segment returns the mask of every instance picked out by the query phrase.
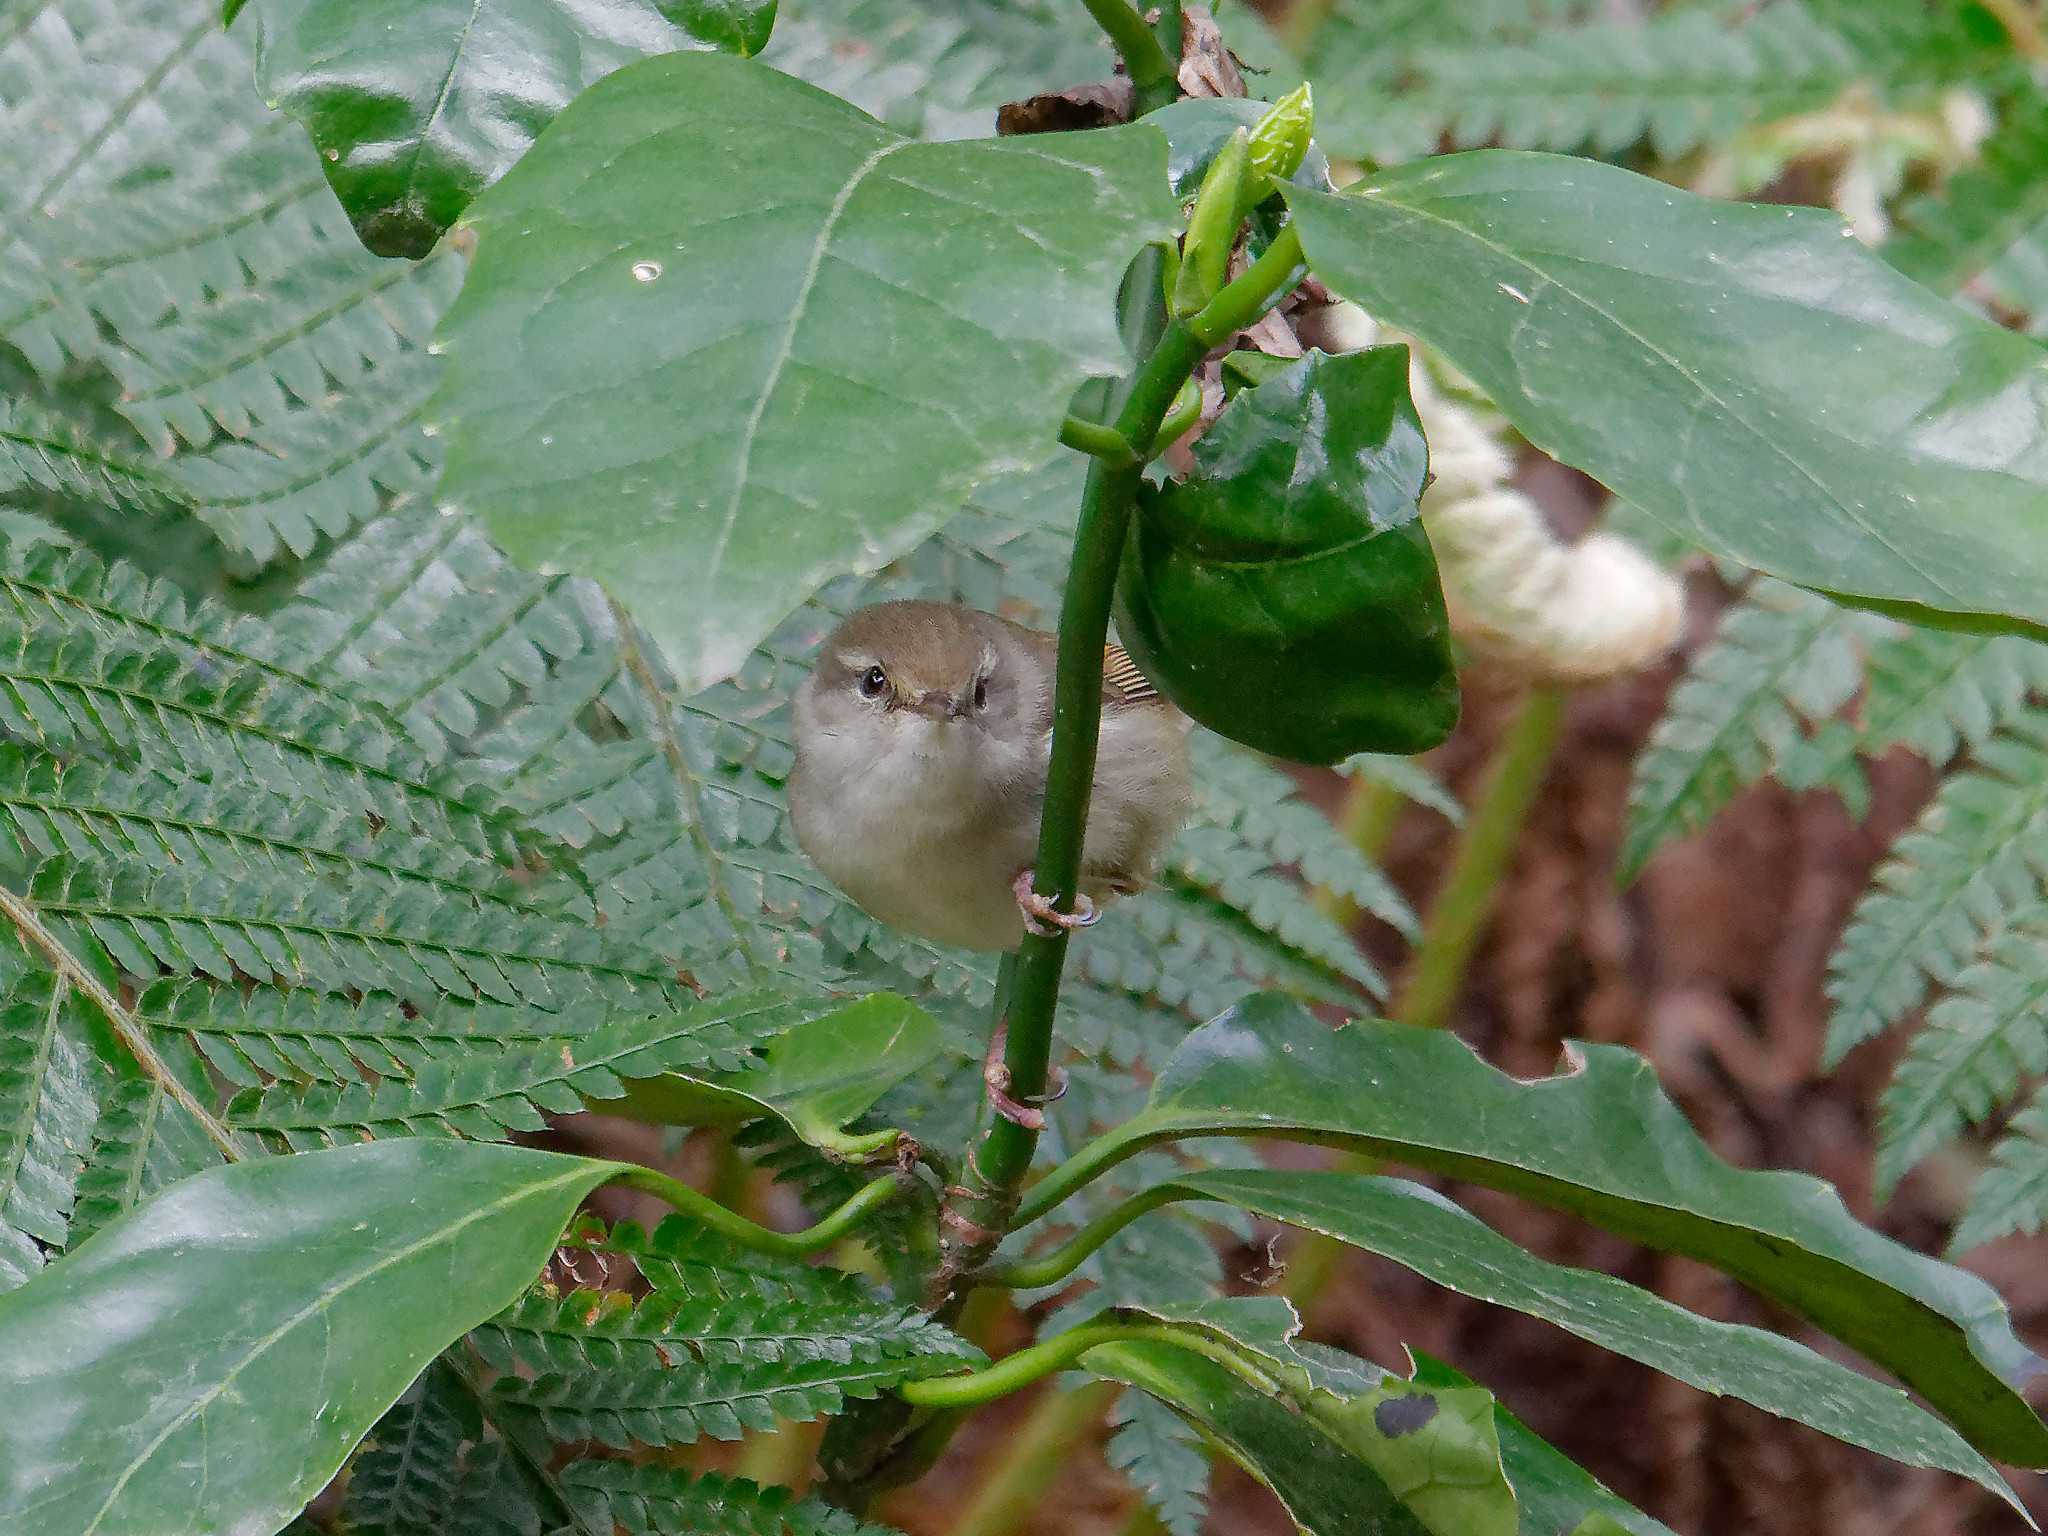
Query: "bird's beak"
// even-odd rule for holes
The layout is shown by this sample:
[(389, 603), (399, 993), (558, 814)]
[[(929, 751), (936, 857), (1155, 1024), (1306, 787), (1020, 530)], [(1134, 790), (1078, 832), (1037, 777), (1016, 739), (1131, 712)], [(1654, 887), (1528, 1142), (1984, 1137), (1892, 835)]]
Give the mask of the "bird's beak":
[(931, 690), (920, 694), (913, 708), (915, 712), (937, 721), (961, 718), (966, 711), (964, 707), (951, 693), (941, 690)]

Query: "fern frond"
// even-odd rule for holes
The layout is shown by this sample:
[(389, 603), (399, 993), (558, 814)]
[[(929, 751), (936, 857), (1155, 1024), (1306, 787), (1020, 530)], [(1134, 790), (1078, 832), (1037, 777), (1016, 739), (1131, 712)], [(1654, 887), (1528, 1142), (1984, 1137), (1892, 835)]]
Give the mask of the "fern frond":
[[(1193, 753), (1197, 821), (1235, 834), (1245, 848), (1261, 854), (1267, 870), (1294, 867), (1305, 883), (1345, 898), (1411, 939), (1419, 932), (1419, 922), (1412, 908), (1377, 866), (1344, 839), (1334, 835), (1328, 818), (1302, 798), (1293, 779), (1261, 758), (1202, 732), (1195, 738)], [(1417, 768), (1409, 784), (1431, 784), (1426, 772)]]
[(88, 864), (61, 854), (33, 866), (21, 886), (55, 928), (95, 939), (126, 971), (143, 978), (195, 970), (226, 984), (246, 978), (331, 991), (385, 992), (425, 1005), (440, 997), (554, 1008), (594, 995), (628, 1006), (659, 1000), (672, 976), (612, 952), (601, 929), (537, 914), (443, 903), (417, 892), (350, 888), (312, 881), (271, 885), (208, 873)]
[(729, 1238), (680, 1215), (670, 1215), (651, 1231), (630, 1220), (609, 1226), (588, 1216), (570, 1228), (563, 1241), (564, 1248), (629, 1258), (652, 1290), (673, 1299), (712, 1302), (756, 1301), (826, 1307), (852, 1306), (868, 1295), (855, 1278), (845, 1272), (743, 1248)]
[(979, 1361), (979, 1351), (922, 1315), (872, 1302), (826, 1305), (749, 1300), (712, 1302), (657, 1295), (634, 1304), (617, 1292), (578, 1290), (556, 1299), (533, 1293), (470, 1335), (480, 1354), (502, 1373), (490, 1389), (498, 1404), (532, 1412), (555, 1441), (593, 1440), (618, 1448), (688, 1444), (703, 1436), (734, 1440), (748, 1429), (771, 1430), (777, 1418), (800, 1422), (840, 1411), (846, 1399), (871, 1397), (890, 1386)]
[(0, 169), (0, 271), (8, 265), (36, 212), (46, 216), (110, 187), (218, 164), (247, 141), (248, 124), (219, 112), (221, 102), (255, 98), (243, 48), (223, 33), (216, 7), (193, 0), (26, 0), (13, 8), (0, 42)]
[(1802, 744), (1807, 726), (1834, 713), (1854, 695), (1862, 678), (1857, 638), (1872, 631), (1877, 621), (1779, 583), (1763, 580), (1725, 618), (1713, 642), (1699, 654), (1638, 759), (1630, 789), (1628, 825), (1620, 857), (1623, 878), (1632, 877), (1665, 841), (1698, 829), (1743, 788), (1764, 776)]
[(123, 510), (147, 515), (192, 505), (184, 489), (145, 460), (92, 442), (70, 425), (41, 413), (25, 402), (0, 399), (0, 496), (26, 487), (102, 503)]
[[(422, 264), (380, 261), (363, 251), (321, 176), (317, 154), (300, 133), (265, 109), (251, 86), (245, 34), (223, 34), (202, 0), (161, 0), (144, 8), (206, 28), (197, 47), (233, 67), (207, 97), (172, 89), (169, 80), (144, 81), (129, 105), (151, 115), (150, 130), (170, 143), (205, 134), (213, 152), (180, 156), (164, 174), (85, 189), (42, 209), (0, 280), (0, 333), (52, 380), (78, 363), (106, 369), (120, 385), (116, 409), (163, 460), (152, 472), (230, 548), (262, 564), (286, 550), (304, 557), (320, 542), (426, 491), (439, 462), (417, 419), (439, 371), (426, 339), (459, 282), (460, 260), (446, 251)], [(104, 78), (73, 81), (87, 100), (103, 99)], [(94, 29), (132, 30), (96, 15)], [(99, 9), (70, 2), (49, 11)]]
[(1964, 751), (1975, 751), (2027, 707), (2031, 693), (2048, 685), (2048, 646), (2018, 636), (1999, 637), (1915, 628), (1875, 642), (1867, 654), (1864, 695), (1855, 720), (1831, 719), (1779, 761), (1778, 776), (1789, 788), (1852, 787), (1851, 807), (1860, 805), (1862, 780), (1857, 760), (1903, 745), (1940, 769)]
[(836, 0), (799, 9), (779, 19), (763, 60), (841, 97), (903, 132), (944, 139), (993, 133), (995, 108), (1006, 101), (1078, 83), (1109, 78), (1115, 63), (1099, 35), (1067, 7), (1038, 0)]
[(483, 856), (508, 859), (518, 854), (512, 820), (339, 689), (318, 687), (275, 658), (276, 632), (208, 605), (190, 606), (176, 590), (124, 566), (105, 566), (86, 554), (40, 547), (0, 553), (0, 729), (63, 754), (91, 747), (107, 750), (369, 814), (424, 836), (450, 840)]
[(2037, 91), (2024, 91), (2005, 104), (1994, 132), (1982, 143), (1976, 163), (1953, 174), (1939, 191), (1908, 200), (1895, 218), (1894, 232), (1880, 253), (1906, 275), (1943, 293), (1955, 293), (2048, 220), (2048, 98)]
[(2048, 1223), (2048, 1091), (2037, 1091), (2032, 1101), (2012, 1117), (2009, 1129), (1993, 1149), (1993, 1162), (1978, 1178), (1950, 1246), (1956, 1254), (2006, 1235), (2037, 1233)]
[(1157, 1400), (1132, 1388), (1119, 1395), (1111, 1414), (1113, 1432), (1105, 1447), (1106, 1460), (1126, 1476), (1171, 1536), (1199, 1536), (1208, 1512), (1209, 1459), (1185, 1422)]
[(2048, 863), (2048, 717), (2036, 712), (2014, 718), (2005, 734), (1985, 742), (1972, 769), (1950, 775), (1911, 829), (1899, 838), (1855, 910), (1829, 965), (1826, 993), (1834, 1005), (1823, 1055), (1831, 1068), (1856, 1045), (1878, 1034), (1924, 999), (1929, 982), (1950, 985), (1987, 940), (2006, 927), (2012, 913), (2039, 900)]
[(440, 1362), (429, 1366), (377, 1423), (352, 1459), (342, 1514), (351, 1536), (412, 1536), (443, 1530), (456, 1493), (464, 1442), (481, 1436), (472, 1401)]
[(788, 1488), (766, 1487), (713, 1473), (692, 1474), (677, 1468), (583, 1459), (562, 1470), (562, 1482), (591, 1530), (620, 1530), (627, 1536), (895, 1536), (894, 1532), (863, 1523), (850, 1514), (811, 1499), (798, 1500)]
[[(571, 1113), (583, 1108), (582, 1098), (614, 1098), (625, 1092), (623, 1080), (693, 1070), (736, 1072), (752, 1065), (751, 1048), (805, 1016), (806, 1007), (783, 998), (725, 998), (673, 1013), (632, 1018), (608, 1017), (594, 1027), (521, 1041), (480, 1031), (463, 1038), (463, 1049), (431, 1051), (403, 1076), (387, 1075), (376, 1081), (287, 1081), (237, 1094), (225, 1110), (228, 1123), (298, 1150), (374, 1136), (450, 1134), (494, 1141), (545, 1126), (545, 1113)], [(351, 1048), (363, 1039), (343, 1037)]]
[(1437, 777), (1415, 759), (1382, 754), (1367, 753), (1354, 756), (1338, 766), (1338, 771), (1348, 777), (1379, 785), (1424, 808), (1435, 812), (1454, 826), (1463, 825), (1463, 807)]
[(67, 1246), (73, 1246), (169, 1184), (219, 1162), (219, 1154), (190, 1114), (172, 1099), (159, 1081), (130, 1079), (107, 1091), (78, 1182)]
[(2014, 915), (2011, 929), (1989, 942), (1983, 959), (1963, 970), (1914, 1035), (1883, 1097), (1876, 1171), (1880, 1191), (1888, 1194), (1909, 1169), (2016, 1094), (2025, 1078), (2048, 1070), (2048, 1020), (2043, 1006), (2048, 997), (2048, 908), (2037, 907)]
[(0, 999), (0, 1290), (23, 1283), (44, 1265), (46, 1250), (62, 1249), (67, 1243), (82, 1161), (100, 1111), (93, 1054), (74, 1015), (70, 986), (62, 978), (26, 969), (13, 977)]

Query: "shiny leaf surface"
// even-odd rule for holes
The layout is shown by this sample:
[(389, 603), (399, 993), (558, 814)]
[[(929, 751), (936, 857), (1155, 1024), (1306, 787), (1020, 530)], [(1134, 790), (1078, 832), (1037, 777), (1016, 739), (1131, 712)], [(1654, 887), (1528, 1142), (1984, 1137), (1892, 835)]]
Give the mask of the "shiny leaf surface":
[(844, 1129), (887, 1092), (933, 1061), (940, 1050), (939, 1025), (928, 1013), (892, 994), (877, 994), (781, 1031), (765, 1046), (758, 1065), (739, 1072), (675, 1073), (630, 1084), (625, 1102), (602, 1107), (671, 1124), (730, 1124), (768, 1114), (778, 1116), (804, 1141), (843, 1156), (861, 1156), (895, 1140), (895, 1131), (850, 1136)]
[[(732, 23), (762, 8), (738, 3), (667, 6), (646, 0), (250, 0), (257, 39), (257, 84), (266, 102), (302, 122), (322, 154), (329, 181), (368, 248), (384, 256), (424, 256), (474, 196), (504, 173), (569, 101), (596, 80), (637, 59), (692, 46), (699, 10), (714, 24), (701, 41), (729, 47), (725, 34), (753, 35)], [(664, 13), (682, 11), (682, 27)]]
[(2033, 630), (2048, 622), (2048, 357), (2036, 343), (1995, 326), (1915, 285), (1857, 244), (1837, 216), (1812, 210), (1719, 203), (1595, 161), (1483, 150), (1389, 169), (1341, 195), (1288, 191), (1310, 266), (1331, 287), (1428, 342), (1478, 383), (1523, 435), (1703, 548), (1807, 587), (1925, 619)]
[(1149, 126), (949, 144), (912, 143), (836, 99), (758, 65), (715, 54), (681, 54), (628, 67), (585, 93), (472, 209), (478, 257), (443, 331), (449, 373), (434, 406), (448, 433), (447, 505), (479, 512), (515, 559), (598, 577), (662, 643), (686, 693), (730, 673), (783, 616), (831, 576), (879, 568), (934, 530), (991, 474), (1047, 458), (1075, 387), (1124, 368), (1113, 298), (1131, 256), (1174, 224), (1162, 139)]
[(330, 1480), (352, 1447), (443, 1347), (510, 1303), (542, 1267), (579, 1200), (617, 1170), (609, 1163), (496, 1145), (410, 1138), (240, 1164), (196, 1174), (105, 1229), (29, 1284), (0, 1298), (0, 1386), (40, 1404), (0, 1426), (0, 1528), (46, 1536), (161, 1536), (166, 1532), (275, 1532)]
[(1144, 1110), (1071, 1158), (1032, 1190), (1019, 1215), (1026, 1221), (1056, 1204), (1072, 1187), (1145, 1146), (1173, 1138), (1207, 1135), (1285, 1137), (1348, 1146), (1385, 1160), (1452, 1175), (1569, 1211), (1632, 1240), (1707, 1263), (1799, 1313), (1906, 1381), (1988, 1456), (2025, 1466), (2048, 1464), (2048, 1431), (2016, 1389), (2039, 1373), (2041, 1363), (2017, 1338), (1998, 1294), (1976, 1277), (1905, 1248), (1854, 1221), (1831, 1186), (1804, 1174), (1739, 1170), (1716, 1157), (1662, 1092), (1647, 1061), (1618, 1046), (1576, 1046), (1564, 1073), (1528, 1082), (1501, 1074), (1448, 1033), (1367, 1020), (1333, 1031), (1290, 999), (1261, 994), (1194, 1031), (1161, 1069)]
[(1159, 688), (1194, 719), (1228, 737), (1282, 757), (1332, 763), (1359, 751), (1419, 752), (1441, 741), (1457, 720), (1458, 696), (1442, 590), (1417, 507), (1427, 473), (1427, 451), (1408, 391), (1408, 350), (1389, 346), (1334, 357), (1315, 352), (1236, 396), (1194, 447), (1194, 472), (1142, 501), (1119, 576), (1119, 636)]
[(1096, 1348), (1082, 1358), (1086, 1369), (1148, 1392), (1197, 1426), (1234, 1461), (1275, 1492), (1304, 1536), (1427, 1536), (1427, 1529), (1374, 1471), (1282, 1400), (1261, 1394), (1225, 1368), (1197, 1354), (1162, 1343), (1122, 1343)]
[(1705, 1319), (1614, 1276), (1554, 1264), (1527, 1252), (1436, 1192), (1402, 1180), (1334, 1173), (1246, 1169), (1187, 1173), (1162, 1187), (1192, 1199), (1217, 1200), (1383, 1255), (1450, 1289), (1530, 1314), (1708, 1392), (1734, 1397), (1909, 1465), (1937, 1467), (1970, 1477), (2010, 1500), (2014, 1497), (2002, 1478), (1949, 1427), (1911, 1402), (1905, 1394), (1767, 1330)]

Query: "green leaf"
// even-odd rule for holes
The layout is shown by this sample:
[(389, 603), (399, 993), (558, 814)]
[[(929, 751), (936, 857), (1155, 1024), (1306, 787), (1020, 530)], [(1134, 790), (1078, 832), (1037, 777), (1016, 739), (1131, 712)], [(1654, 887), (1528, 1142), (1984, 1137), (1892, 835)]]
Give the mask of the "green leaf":
[(982, 1353), (922, 1313), (875, 1299), (823, 1300), (790, 1296), (707, 1300), (661, 1292), (636, 1303), (617, 1291), (573, 1290), (559, 1297), (532, 1293), (470, 1335), (478, 1351), (501, 1373), (490, 1389), (492, 1412), (530, 1415), (552, 1441), (594, 1440), (616, 1448), (683, 1445), (705, 1436), (728, 1440), (773, 1428), (778, 1419), (799, 1423), (842, 1411), (848, 1399), (870, 1398), (902, 1382), (982, 1363)]
[(166, 1530), (277, 1530), (327, 1483), (357, 1441), (443, 1347), (512, 1300), (543, 1265), (578, 1200), (617, 1171), (613, 1164), (517, 1148), (413, 1139), (234, 1165), (194, 1176), (112, 1225), (29, 1285), (0, 1298), (0, 1382), (40, 1404), (0, 1426), (0, 1517), (9, 1528), (51, 1536), (159, 1536)]
[(1763, 580), (1749, 596), (1725, 616), (1716, 634), (1671, 696), (1668, 708), (1635, 764), (1630, 786), (1628, 827), (1617, 862), (1618, 878), (1631, 881), (1664, 842), (1700, 829), (1739, 792), (1791, 758), (1803, 746), (1808, 725), (1839, 710), (1854, 696), (1863, 676), (1855, 639), (1874, 622), (1811, 594)]
[(449, 442), (444, 501), (477, 512), (515, 559), (598, 577), (666, 649), (684, 695), (733, 672), (776, 623), (833, 575), (878, 569), (937, 527), (989, 475), (1047, 458), (1075, 387), (1124, 368), (1113, 298), (1132, 255), (1173, 227), (1163, 140), (1148, 127), (952, 144), (917, 144), (884, 130), (842, 102), (770, 70), (718, 54), (651, 59), (608, 78), (579, 99), (468, 215), (478, 233), (477, 261), (441, 332), (449, 364), (437, 405)]
[(1443, 351), (1535, 445), (1590, 474), (1700, 546), (1791, 582), (1913, 617), (2026, 631), (2048, 623), (2048, 541), (2043, 532), (2048, 367), (2039, 348), (1920, 289), (1851, 241), (1839, 218), (1807, 210), (1716, 203), (1610, 166), (1542, 155), (1483, 150), (1383, 172), (1342, 196), (1288, 190), (1310, 265), (1327, 284)]
[(581, 1460), (564, 1469), (560, 1479), (588, 1529), (609, 1532), (616, 1529), (628, 1536), (823, 1536), (892, 1536), (891, 1530), (867, 1524), (816, 1499), (796, 1499), (788, 1488), (766, 1487), (713, 1473), (694, 1474), (666, 1466), (633, 1465), (613, 1460)]
[(695, 38), (743, 58), (759, 54), (768, 43), (777, 15), (777, 0), (674, 0), (670, 7)]
[(43, 1267), (43, 1248), (62, 1248), (69, 1240), (83, 1154), (102, 1110), (93, 1054), (68, 981), (31, 969), (0, 992), (0, 1287), (19, 1285)]
[(1316, 351), (1253, 388), (1239, 391), (1196, 445), (1194, 471), (1141, 500), (1118, 577), (1118, 633), (1151, 680), (1192, 718), (1226, 736), (1277, 756), (1332, 763), (1363, 750), (1415, 753), (1440, 743), (1457, 720), (1458, 697), (1442, 589), (1417, 504), (1427, 476), (1427, 449), (1408, 393), (1408, 349), (1388, 346), (1333, 357)]
[[(1503, 1405), (1495, 1401), (1494, 1424), (1504, 1468), (1514, 1488), (1521, 1513), (1521, 1529), (1533, 1536), (1570, 1532), (1572, 1536), (1675, 1536), (1669, 1528), (1641, 1513), (1600, 1485), (1590, 1474), (1532, 1432)], [(1474, 1384), (1458, 1371), (1420, 1352), (1409, 1351), (1416, 1365), (1411, 1379), (1418, 1385), (1435, 1388), (1467, 1387)]]
[[(504, 173), (569, 101), (600, 78), (640, 58), (691, 46), (691, 36), (667, 14), (682, 9), (684, 26), (694, 26), (687, 6), (665, 6), (654, 0), (385, 0), (252, 0), (257, 39), (256, 79), (264, 100), (302, 123), (323, 155), (329, 180), (369, 249), (386, 256), (423, 257), (475, 196)], [(698, 2), (705, 12), (758, 9)]]
[(2012, 1233), (2036, 1233), (2048, 1222), (2048, 1093), (2037, 1092), (2031, 1103), (2014, 1115), (2007, 1132), (1994, 1147), (1992, 1164), (1986, 1168), (1971, 1191), (1970, 1203), (1952, 1241), (1952, 1251), (1959, 1252)]
[(1449, 1289), (1531, 1314), (1700, 1389), (1733, 1397), (1912, 1466), (1937, 1467), (1970, 1477), (2011, 1502), (2015, 1497), (1995, 1470), (1949, 1427), (1911, 1402), (1906, 1395), (1773, 1332), (1699, 1317), (1653, 1294), (1609, 1275), (1552, 1264), (1525, 1251), (1443, 1197), (1407, 1181), (1333, 1173), (1247, 1169), (1192, 1172), (1155, 1187), (1163, 1197), (1221, 1201), (1383, 1255)]
[(1304, 1536), (1423, 1536), (1428, 1528), (1401, 1504), (1383, 1480), (1321, 1428), (1282, 1400), (1260, 1393), (1224, 1367), (1190, 1351), (1163, 1344), (1129, 1342), (1097, 1347), (1082, 1359), (1089, 1371), (1143, 1389), (1182, 1415), (1233, 1460), (1273, 1491)]
[(1522, 1081), (1500, 1074), (1448, 1033), (1367, 1020), (1333, 1032), (1291, 999), (1262, 994), (1195, 1031), (1160, 1071), (1145, 1109), (1075, 1155), (1030, 1191), (1019, 1220), (1036, 1219), (1080, 1183), (1148, 1145), (1188, 1135), (1283, 1136), (1344, 1145), (1388, 1161), (1456, 1175), (1569, 1211), (1634, 1241), (1706, 1262), (1794, 1310), (1901, 1377), (1988, 1455), (2024, 1466), (2048, 1462), (2048, 1430), (2016, 1390), (2040, 1365), (2013, 1333), (2005, 1305), (1982, 1280), (1906, 1249), (1853, 1221), (1830, 1186), (1807, 1175), (1734, 1169), (1712, 1153), (1662, 1093), (1646, 1060), (1609, 1045), (1575, 1047), (1567, 1071), (1550, 1079)]

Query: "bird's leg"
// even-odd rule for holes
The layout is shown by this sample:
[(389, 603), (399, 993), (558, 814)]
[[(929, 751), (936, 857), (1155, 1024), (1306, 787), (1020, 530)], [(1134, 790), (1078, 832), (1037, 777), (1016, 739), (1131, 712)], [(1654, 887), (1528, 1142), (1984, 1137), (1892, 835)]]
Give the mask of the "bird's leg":
[(1011, 1073), (1004, 1059), (1007, 1039), (1007, 1020), (998, 1025), (992, 1036), (985, 1059), (983, 1076), (991, 1106), (997, 1114), (1026, 1129), (1037, 1132), (1045, 1128), (1046, 1121), (1042, 1106), (1057, 1100), (1067, 1092), (1067, 1076), (1063, 1069), (1053, 1066), (1048, 1069), (1052, 1089), (1033, 1103), (1024, 1102), (1010, 1096)]
[(1056, 937), (1063, 931), (1069, 932), (1092, 925), (1100, 920), (1100, 910), (1089, 896), (1076, 892), (1076, 910), (1070, 914), (1057, 910), (1052, 900), (1034, 890), (1035, 871), (1027, 867), (1014, 878), (1013, 888), (1027, 931), (1041, 937)]

